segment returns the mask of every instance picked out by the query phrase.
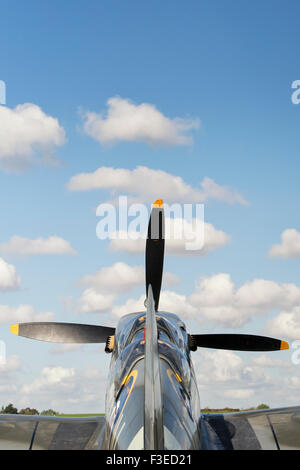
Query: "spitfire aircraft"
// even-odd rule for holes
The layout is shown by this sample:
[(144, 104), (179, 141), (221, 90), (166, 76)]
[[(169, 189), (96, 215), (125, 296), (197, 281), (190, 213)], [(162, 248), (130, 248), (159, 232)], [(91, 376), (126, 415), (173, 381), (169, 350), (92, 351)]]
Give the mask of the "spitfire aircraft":
[(72, 343), (105, 343), (105, 352), (112, 354), (106, 396), (106, 417), (71, 418), (16, 415), (0, 415), (0, 447), (24, 449), (92, 449), (115, 450), (189, 450), (214, 449), (300, 449), (300, 407), (225, 414), (201, 414), (196, 378), (190, 354), (200, 348), (214, 348), (224, 350), (251, 351), (274, 351), (289, 348), (286, 342), (267, 337), (237, 334), (191, 334), (177, 315), (158, 310), (163, 271), (164, 249), (164, 212), (162, 200), (156, 200), (151, 212), (146, 243), (145, 270), (146, 292), (145, 311), (127, 314), (121, 318), (116, 328), (84, 324), (45, 322), (23, 323), (11, 326), (11, 331), (20, 336), (45, 341)]

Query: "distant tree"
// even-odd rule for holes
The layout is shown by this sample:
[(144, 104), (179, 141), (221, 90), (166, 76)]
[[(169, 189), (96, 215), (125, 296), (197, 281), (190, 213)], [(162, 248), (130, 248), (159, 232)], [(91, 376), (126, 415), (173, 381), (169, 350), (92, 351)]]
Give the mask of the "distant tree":
[(16, 414), (18, 413), (18, 409), (14, 407), (12, 403), (9, 404), (5, 407), (2, 406), (1, 411), (1, 413), (6, 414)]
[(265, 409), (269, 409), (270, 407), (267, 405), (263, 403), (259, 405), (258, 405), (256, 409), (259, 410)]
[(22, 408), (19, 412), (19, 414), (30, 415), (39, 415), (39, 414), (38, 410), (29, 408), (28, 406), (27, 408), (23, 409)]
[(228, 407), (224, 408), (219, 408), (217, 409), (205, 407), (206, 408), (202, 408), (201, 411), (203, 413), (230, 413), (242, 411), (238, 408), (232, 408)]
[(40, 413), (41, 415), (52, 416), (57, 416), (59, 413), (51, 409), (47, 409), (49, 410), (44, 410)]

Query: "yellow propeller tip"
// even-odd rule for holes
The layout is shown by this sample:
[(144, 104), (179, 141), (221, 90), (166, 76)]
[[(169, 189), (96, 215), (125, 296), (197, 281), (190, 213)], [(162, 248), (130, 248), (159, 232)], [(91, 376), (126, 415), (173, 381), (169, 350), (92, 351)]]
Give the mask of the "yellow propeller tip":
[(163, 208), (163, 201), (162, 199), (158, 199), (154, 202), (153, 207), (156, 208)]
[(19, 325), (17, 324), (13, 325), (10, 325), (10, 330), (13, 334), (18, 335), (19, 333)]
[(282, 350), (286, 350), (289, 349), (289, 344), (285, 341), (281, 341), (280, 349)]

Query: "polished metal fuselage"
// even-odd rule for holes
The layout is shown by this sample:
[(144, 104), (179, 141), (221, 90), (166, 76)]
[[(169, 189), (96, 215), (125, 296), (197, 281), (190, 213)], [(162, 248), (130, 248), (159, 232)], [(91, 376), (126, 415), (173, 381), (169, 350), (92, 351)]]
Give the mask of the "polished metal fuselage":
[[(153, 385), (152, 396), (145, 374), (149, 368), (145, 346), (146, 314), (141, 312), (127, 315), (121, 318), (116, 330), (115, 339), (115, 346), (111, 359), (109, 379), (106, 397), (106, 441), (108, 449), (127, 449), (131, 450), (146, 449), (168, 449), (187, 450), (200, 448), (199, 422), (200, 410), (199, 396), (193, 367), (188, 346), (188, 339), (184, 323), (174, 314), (163, 312), (155, 312), (157, 343), (157, 351), (153, 353), (157, 355), (159, 378), (157, 374)], [(157, 410), (161, 405), (161, 415), (151, 423), (151, 411), (153, 407)], [(158, 437), (151, 440), (152, 433), (147, 431), (152, 426), (158, 428)]]

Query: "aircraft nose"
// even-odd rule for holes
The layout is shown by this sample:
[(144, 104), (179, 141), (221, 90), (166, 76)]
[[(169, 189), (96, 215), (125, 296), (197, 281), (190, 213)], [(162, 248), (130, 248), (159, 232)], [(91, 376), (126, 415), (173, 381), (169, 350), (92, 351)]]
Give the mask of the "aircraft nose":
[[(197, 424), (193, 417), (192, 405), (179, 377), (165, 360), (160, 359), (160, 373), (161, 389), (162, 411), (162, 429), (156, 429), (156, 432), (162, 432), (164, 441), (163, 448), (172, 450), (195, 449), (199, 449), (200, 445)], [(145, 362), (144, 358), (137, 362), (131, 371), (125, 378), (122, 386), (116, 401), (116, 410), (110, 425), (111, 432), (109, 449), (114, 450), (141, 450), (145, 449), (145, 432), (148, 427), (145, 427), (145, 409), (147, 404), (145, 402), (145, 385), (144, 378)], [(159, 423), (153, 422), (153, 427), (158, 426)]]

